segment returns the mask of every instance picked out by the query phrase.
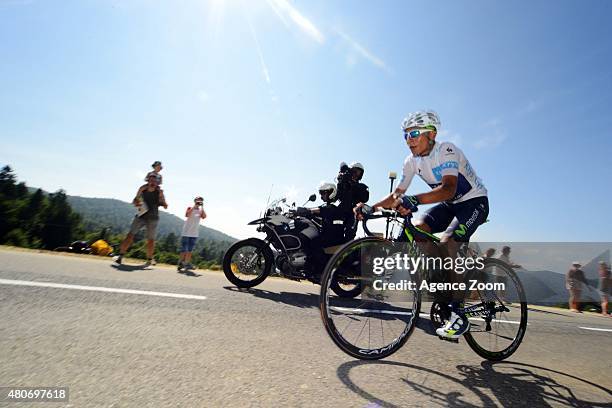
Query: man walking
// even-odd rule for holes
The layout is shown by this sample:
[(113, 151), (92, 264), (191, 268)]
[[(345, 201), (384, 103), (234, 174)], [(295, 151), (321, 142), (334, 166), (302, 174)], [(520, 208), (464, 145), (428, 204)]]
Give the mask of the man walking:
[(580, 269), (582, 265), (578, 262), (572, 262), (572, 268), (566, 273), (566, 287), (570, 294), (569, 301), (570, 310), (577, 313), (581, 313), (579, 304), (581, 299), (582, 285), (587, 284), (584, 272)]
[(121, 264), (124, 255), (133, 243), (134, 236), (144, 227), (146, 228), (146, 235), (147, 243), (146, 248), (147, 260), (146, 265), (149, 266), (155, 263), (153, 256), (155, 244), (155, 240), (159, 216), (158, 207), (162, 206), (166, 209), (168, 207), (163, 194), (158, 185), (158, 178), (154, 175), (150, 175), (147, 180), (147, 183), (139, 188), (135, 197), (132, 203), (139, 209), (146, 208), (146, 211), (139, 211), (131, 224), (129, 232), (120, 245), (120, 254), (115, 260), (116, 264)]
[(179, 262), (177, 269), (180, 273), (182, 269), (193, 269), (193, 265), (191, 263), (192, 253), (199, 235), (199, 226), (200, 220), (206, 218), (206, 214), (203, 208), (203, 198), (198, 196), (194, 200), (194, 207), (188, 207), (185, 214), (186, 218), (182, 231), (181, 246), (181, 250)]
[(608, 302), (610, 294), (612, 291), (612, 283), (610, 267), (603, 261), (599, 261), (599, 289), (601, 300), (602, 315), (606, 316), (610, 316), (608, 313)]

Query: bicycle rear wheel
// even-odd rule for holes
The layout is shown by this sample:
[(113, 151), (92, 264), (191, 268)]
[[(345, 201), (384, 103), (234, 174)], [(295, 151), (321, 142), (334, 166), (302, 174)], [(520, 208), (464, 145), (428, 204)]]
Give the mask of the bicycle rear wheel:
[(469, 332), (464, 335), (466, 342), (476, 353), (487, 360), (496, 361), (504, 360), (514, 353), (520, 345), (526, 332), (527, 322), (527, 304), (523, 287), (517, 275), (507, 264), (500, 260), (487, 258), (484, 262), (484, 268), (466, 282), (468, 288), (465, 297), (465, 310), (471, 325)]
[[(399, 281), (400, 271), (386, 271), (383, 276), (374, 276), (371, 269), (372, 259), (376, 256), (387, 257), (395, 250), (391, 242), (380, 238), (366, 237), (348, 243), (337, 252), (328, 263), (322, 276), (321, 285), (320, 309), (324, 327), (336, 345), (347, 354), (358, 359), (371, 360), (384, 358), (394, 353), (403, 346), (416, 326), (420, 308), (420, 294), (417, 286), (413, 289), (390, 295), (383, 291), (371, 290), (374, 278), (389, 282)], [(337, 296), (333, 291), (333, 282), (342, 280), (359, 281), (364, 290), (353, 299)], [(417, 276), (403, 274), (402, 279), (418, 280)]]

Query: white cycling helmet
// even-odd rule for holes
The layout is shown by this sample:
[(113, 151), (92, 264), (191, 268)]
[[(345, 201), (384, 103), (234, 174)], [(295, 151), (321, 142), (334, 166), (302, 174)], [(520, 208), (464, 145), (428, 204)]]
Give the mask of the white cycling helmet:
[[(326, 202), (333, 202), (336, 198), (337, 192), (337, 188), (335, 184), (330, 182), (326, 182), (324, 181), (322, 182), (321, 182), (318, 189), (321, 196), (321, 199)], [(324, 193), (327, 194), (327, 199), (323, 198)]]
[(434, 111), (430, 110), (428, 111), (419, 111), (408, 114), (404, 119), (402, 123), (402, 130), (413, 127), (420, 127), (433, 126), (439, 131), (441, 124), (438, 114)]

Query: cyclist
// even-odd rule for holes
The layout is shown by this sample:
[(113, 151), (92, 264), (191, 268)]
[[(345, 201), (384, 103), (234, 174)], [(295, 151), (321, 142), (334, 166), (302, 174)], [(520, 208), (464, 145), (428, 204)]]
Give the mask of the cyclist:
[[(455, 257), (461, 243), (468, 242), (470, 237), (488, 216), (489, 207), (486, 189), (462, 151), (451, 142), (436, 142), (436, 137), (440, 129), (440, 119), (435, 111), (419, 111), (410, 114), (403, 120), (402, 127), (404, 138), (412, 154), (405, 159), (402, 179), (394, 192), (372, 206), (372, 211), (382, 208), (397, 208), (400, 213), (405, 216), (416, 210), (419, 204), (439, 203), (426, 212), (422, 221), (417, 227), (429, 233), (447, 232), (442, 240), (448, 256)], [(450, 339), (456, 339), (469, 330), (470, 325), (468, 319), (460, 311), (462, 307), (461, 299), (455, 299), (462, 294), (458, 291), (453, 294), (450, 306), (452, 311), (450, 318), (445, 326), (436, 330), (438, 336)], [(413, 195), (404, 196), (413, 178), (417, 174), (433, 189), (429, 192)], [(447, 277), (452, 281), (458, 278), (451, 275)], [(360, 202), (357, 207), (364, 207)]]

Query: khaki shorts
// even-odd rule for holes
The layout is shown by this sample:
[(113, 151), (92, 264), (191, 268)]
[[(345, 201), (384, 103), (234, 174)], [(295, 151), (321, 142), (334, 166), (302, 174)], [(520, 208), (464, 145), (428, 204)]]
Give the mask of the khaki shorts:
[(135, 216), (130, 228), (129, 234), (135, 235), (144, 227), (146, 227), (146, 240), (155, 240), (156, 236), (156, 232), (158, 223), (158, 220), (154, 220), (146, 219), (142, 217)]

